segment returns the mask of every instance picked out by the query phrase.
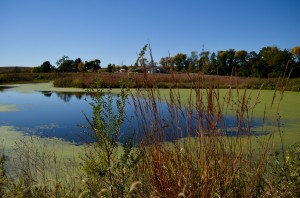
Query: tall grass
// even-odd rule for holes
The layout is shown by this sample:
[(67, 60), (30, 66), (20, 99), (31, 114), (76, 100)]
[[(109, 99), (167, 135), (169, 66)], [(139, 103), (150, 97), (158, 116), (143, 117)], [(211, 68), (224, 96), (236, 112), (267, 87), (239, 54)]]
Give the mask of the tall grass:
[[(151, 86), (145, 85), (146, 89), (138, 89), (133, 97), (134, 106), (141, 131), (139, 139), (139, 145), (144, 154), (144, 158), (141, 162), (139, 171), (141, 175), (145, 175), (147, 183), (144, 187), (146, 192), (151, 192), (146, 196), (171, 197), (243, 197), (284, 196), (296, 196), (300, 195), (294, 190), (278, 191), (272, 182), (274, 171), (270, 165), (274, 159), (271, 154), (273, 153), (273, 139), (279, 129), (282, 147), (283, 170), (285, 166), (285, 158), (282, 132), (280, 128), (279, 106), (283, 96), (288, 81), (284, 78), (278, 80), (276, 90), (279, 86), (283, 89), (274, 93), (273, 100), (269, 102), (273, 104), (276, 97), (280, 98), (274, 115), (267, 115), (262, 119), (267, 121), (267, 116), (275, 118), (269, 127), (262, 128), (262, 134), (268, 134), (262, 138), (258, 138), (252, 129), (255, 108), (261, 99), (259, 94), (254, 96), (246, 90), (234, 89), (229, 89), (224, 98), (220, 97), (219, 89), (215, 84), (211, 83), (208, 88), (203, 89), (205, 83), (200, 75), (197, 81), (190, 77), (190, 81), (193, 86), (190, 90), (187, 103), (183, 104), (179, 92), (175, 89), (170, 89), (168, 98), (162, 98), (155, 82)], [(229, 127), (225, 119), (229, 115), (235, 115), (234, 125)], [(162, 101), (167, 101), (167, 106), (163, 105)], [(150, 82), (146, 75), (145, 82)], [(233, 85), (238, 81), (232, 81)], [(166, 110), (168, 114), (163, 114)]]
[[(221, 101), (218, 91), (211, 88), (206, 90), (196, 89), (191, 90), (189, 103), (186, 105), (181, 104), (180, 95), (173, 90), (170, 90), (170, 99), (167, 106), (168, 116), (164, 117), (160, 112), (162, 112), (161, 105), (159, 101), (159, 93), (154, 90), (150, 90), (145, 93), (141, 93), (136, 97), (134, 106), (139, 106), (138, 111), (140, 126), (143, 130), (143, 134), (141, 146), (145, 154), (145, 159), (143, 167), (146, 167), (144, 174), (148, 175), (150, 182), (151, 190), (156, 196), (165, 197), (176, 197), (180, 195), (188, 197), (209, 197), (218, 196), (222, 197), (243, 196), (260, 196), (264, 189), (263, 181), (261, 176), (264, 172), (266, 159), (266, 152), (269, 152), (272, 133), (265, 143), (265, 147), (255, 151), (252, 147), (253, 142), (251, 126), (251, 115), (252, 109), (250, 109), (246, 91), (239, 96), (238, 101), (233, 104), (230, 91), (223, 101)], [(236, 136), (233, 138), (229, 130), (226, 126), (225, 117), (225, 112), (230, 109), (231, 111), (235, 111), (236, 121), (236, 126), (234, 129)]]
[(84, 190), (81, 188), (83, 175), (79, 169), (77, 158), (65, 159), (60, 155), (58, 150), (60, 141), (54, 140), (56, 139), (46, 141), (40, 138), (33, 137), (29, 138), (25, 138), (16, 142), (13, 150), (8, 153), (3, 150), (3, 154), (7, 157), (1, 163), (5, 168), (6, 172), (2, 175), (0, 180), (1, 184), (0, 193), (1, 197), (76, 197)]

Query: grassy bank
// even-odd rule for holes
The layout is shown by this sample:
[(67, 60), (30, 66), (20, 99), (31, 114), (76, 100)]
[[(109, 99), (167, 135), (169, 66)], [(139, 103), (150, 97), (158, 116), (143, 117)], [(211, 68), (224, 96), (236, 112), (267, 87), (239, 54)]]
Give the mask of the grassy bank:
[[(95, 84), (97, 77), (101, 78), (103, 88), (119, 88), (125, 84), (131, 88), (140, 88), (144, 86), (151, 86), (154, 82), (157, 88), (192, 88), (195, 86), (195, 82), (203, 88), (207, 88), (213, 86), (220, 88), (236, 88), (259, 89), (275, 90), (275, 87), (284, 86), (278, 83), (278, 78), (259, 79), (261, 78), (250, 78), (226, 76), (204, 75), (192, 73), (157, 74), (147, 74), (147, 79), (143, 73), (108, 73), (104, 72), (99, 74), (93, 73), (31, 73), (26, 71), (24, 72), (4, 72), (0, 73), (0, 84), (25, 83), (54, 81), (54, 87), (77, 88), (89, 88), (96, 85)], [(296, 78), (294, 79), (290, 79), (289, 83), (286, 85), (285, 90), (292, 91), (300, 91), (300, 80)]]

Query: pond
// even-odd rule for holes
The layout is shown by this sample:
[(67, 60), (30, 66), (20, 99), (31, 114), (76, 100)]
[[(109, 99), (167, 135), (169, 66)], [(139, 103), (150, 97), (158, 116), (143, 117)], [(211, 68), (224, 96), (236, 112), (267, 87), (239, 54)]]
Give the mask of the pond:
[[(0, 105), (15, 105), (15, 109), (8, 111), (4, 111), (0, 112), (0, 126), (14, 126), (15, 129), (22, 132), (27, 135), (34, 135), (42, 137), (55, 137), (78, 144), (84, 143), (84, 134), (82, 133), (83, 129), (80, 125), (88, 125), (83, 113), (87, 115), (90, 119), (92, 115), (92, 108), (88, 101), (91, 101), (91, 96), (83, 92), (72, 92), (40, 91), (23, 92), (17, 91), (11, 87), (7, 86), (0, 89)], [(184, 116), (179, 116), (181, 121), (180, 127), (173, 125), (169, 114), (168, 105), (164, 102), (158, 105), (160, 106), (159, 118), (162, 122), (160, 124), (168, 127), (164, 128), (166, 135), (168, 136), (175, 131), (180, 136), (186, 136), (186, 129), (187, 124), (184, 120)], [(128, 103), (125, 108), (126, 113), (128, 118), (132, 118), (130, 122), (126, 120), (121, 129), (127, 133), (130, 127), (129, 133), (130, 132), (134, 131), (141, 134), (145, 128), (139, 126), (135, 115), (132, 98), (129, 98)], [(234, 128), (237, 124), (234, 117), (230, 116), (226, 116), (224, 120), (227, 128)], [(197, 125), (197, 120), (188, 123), (190, 130)], [(263, 124), (258, 120), (254, 120), (253, 127), (258, 126)], [(228, 135), (235, 135), (235, 131), (228, 130)], [(143, 127), (151, 127), (151, 123), (147, 122)], [(152, 116), (149, 120), (154, 119)], [(142, 115), (139, 111), (138, 115)]]
[(78, 125), (80, 124), (84, 124), (83, 113), (84, 112), (90, 115), (91, 111), (89, 104), (82, 99), (86, 96), (81, 93), (81, 94), (52, 92), (42, 92), (24, 93), (5, 91), (0, 93), (1, 97), (0, 101), (1, 105), (16, 105), (16, 110), (12, 111), (0, 112), (0, 125), (13, 126), (19, 131), (21, 131), (27, 135), (35, 135), (43, 137), (58, 137), (69, 141), (80, 142), (81, 140), (79, 136), (81, 129)]

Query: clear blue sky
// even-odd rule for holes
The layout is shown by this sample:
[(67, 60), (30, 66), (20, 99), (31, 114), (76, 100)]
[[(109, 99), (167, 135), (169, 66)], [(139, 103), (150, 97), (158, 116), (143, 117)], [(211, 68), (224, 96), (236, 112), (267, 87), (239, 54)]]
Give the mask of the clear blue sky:
[(151, 44), (155, 61), (159, 62), (161, 57), (175, 54), (181, 52), (189, 55), (191, 51), (201, 51), (203, 43), (205, 49), (213, 52), (230, 49), (253, 51), (259, 51), (262, 47), (275, 45), (282, 49), (300, 45), (300, 0), (184, 0), (69, 0), (0, 0), (0, 66), (37, 66), (48, 60), (53, 64), (65, 54), (72, 59), (80, 58), (84, 60), (101, 59), (101, 67), (106, 67), (109, 63), (130, 65), (134, 63), (141, 48), (149, 41)]

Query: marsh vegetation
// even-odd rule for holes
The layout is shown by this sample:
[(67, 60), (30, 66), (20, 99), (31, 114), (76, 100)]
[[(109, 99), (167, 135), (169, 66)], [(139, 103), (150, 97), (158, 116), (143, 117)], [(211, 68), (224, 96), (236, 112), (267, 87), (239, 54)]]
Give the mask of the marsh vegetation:
[[(14, 154), (8, 159), (4, 146), (1, 161), (1, 192), (3, 197), (19, 196), (24, 197), (127, 197), (212, 197), (216, 196), (225, 197), (273, 196), (298, 197), (299, 144), (285, 145), (278, 108), (283, 92), (278, 90), (274, 93), (272, 104), (262, 112), (266, 115), (262, 119), (266, 120), (264, 126), (259, 126), (259, 132), (265, 135), (257, 135), (257, 129), (252, 127), (251, 123), (257, 108), (261, 102), (259, 91), (253, 93), (246, 90), (230, 89), (225, 91), (213, 88), (200, 89), (195, 82), (195, 88), (187, 90), (183, 96), (180, 89), (160, 90), (152, 86), (147, 88), (137, 89), (131, 92), (126, 88), (119, 90), (117, 97), (109, 88), (103, 96), (103, 89), (99, 89), (91, 102), (92, 116), (86, 116), (87, 123), (83, 129), (92, 138), (72, 156), (67, 158), (60, 155), (53, 148), (57, 143), (34, 138), (25, 140), (21, 139), (13, 146)], [(124, 108), (128, 101), (128, 97), (132, 98), (134, 111), (138, 122), (139, 135), (132, 133), (121, 144), (119, 140), (124, 139), (121, 132), (123, 122), (131, 117), (127, 117)], [(234, 115), (238, 124), (233, 127), (236, 132), (236, 136), (228, 135), (229, 131), (234, 130), (226, 125), (225, 119), (227, 114)], [(129, 126), (126, 130), (131, 132), (135, 130)], [(112, 109), (117, 104), (118, 112)], [(168, 115), (162, 114), (167, 109)]]
[[(284, 128), (284, 117), (280, 110), (281, 105), (288, 106), (284, 99), (289, 80), (283, 76), (277, 79), (273, 91), (241, 89), (239, 77), (227, 77), (228, 89), (220, 89), (224, 83), (207, 80), (203, 74), (185, 76), (189, 85), (184, 91), (176, 80), (176, 75), (170, 74), (170, 80), (167, 89), (158, 89), (160, 75), (143, 73), (137, 81), (141, 85), (129, 90), (128, 85), (136, 77), (128, 75), (128, 81), (123, 78), (119, 81), (121, 89), (113, 90), (113, 83), (117, 81), (112, 75), (103, 76), (99, 75), (93, 80), (92, 99), (89, 103), (92, 113), (81, 115), (86, 121), (81, 130), (87, 135), (86, 142), (73, 157), (65, 158), (54, 152), (48, 142), (34, 138), (17, 141), (13, 148), (13, 155), (9, 158), (2, 143), (0, 163), (0, 192), (2, 197), (299, 197), (300, 176), (299, 178), (300, 154), (299, 133), (287, 132), (289, 128)], [(129, 116), (125, 110), (129, 100), (134, 114)], [(229, 116), (233, 117), (235, 124), (231, 125), (225, 120)], [(262, 125), (254, 126), (253, 121), (258, 118), (262, 120)], [(136, 127), (129, 124), (125, 129), (123, 125), (125, 121), (137, 123)], [(142, 52), (139, 58), (139, 65), (145, 65)], [(292, 112), (287, 118), (297, 117), (298, 113)], [(287, 144), (286, 135), (293, 137)]]

